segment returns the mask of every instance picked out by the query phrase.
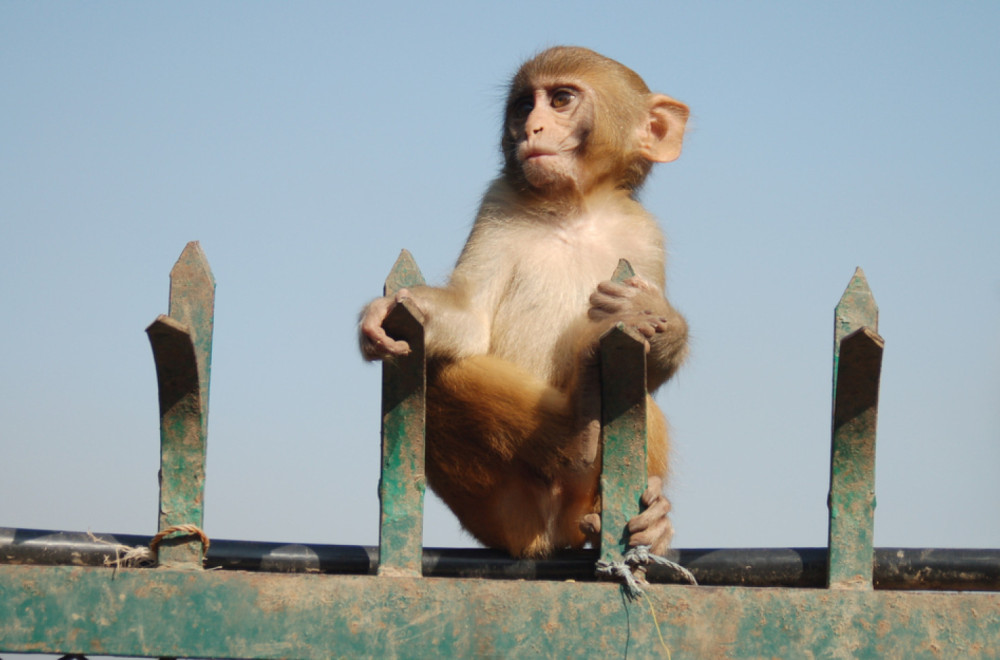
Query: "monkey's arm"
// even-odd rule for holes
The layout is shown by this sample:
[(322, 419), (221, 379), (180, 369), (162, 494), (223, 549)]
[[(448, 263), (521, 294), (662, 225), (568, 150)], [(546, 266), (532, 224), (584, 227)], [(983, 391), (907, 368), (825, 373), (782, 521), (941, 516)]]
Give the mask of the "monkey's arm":
[(454, 359), (485, 353), (488, 348), (489, 336), (489, 319), (467, 287), (453, 282), (445, 287), (420, 286), (398, 291), (395, 295), (375, 299), (362, 311), (359, 327), (359, 340), (362, 354), (368, 361), (409, 354), (410, 348), (408, 344), (388, 335), (382, 325), (389, 312), (403, 300), (411, 300), (424, 316), (426, 353), (429, 358), (449, 358)]
[(425, 349), (428, 358), (460, 359), (489, 352), (492, 315), (500, 295), (511, 276), (517, 245), (512, 245), (508, 232), (478, 217), (448, 282), (444, 287), (420, 286), (400, 290), (395, 296), (376, 299), (362, 311), (359, 332), (362, 355), (370, 361), (409, 353), (409, 345), (388, 336), (382, 327), (383, 320), (401, 299), (410, 299), (424, 315)]

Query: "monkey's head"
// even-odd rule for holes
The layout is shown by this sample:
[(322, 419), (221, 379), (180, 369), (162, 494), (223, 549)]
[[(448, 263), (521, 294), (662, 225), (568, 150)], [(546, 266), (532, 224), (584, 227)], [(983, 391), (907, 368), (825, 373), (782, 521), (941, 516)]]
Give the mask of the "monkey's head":
[(501, 146), (505, 161), (504, 174), (511, 182), (547, 196), (557, 196), (571, 191), (584, 196), (597, 187), (610, 185), (633, 192), (639, 188), (655, 162), (672, 161), (680, 155), (684, 129), (689, 112), (687, 106), (662, 94), (653, 94), (635, 71), (583, 47), (555, 47), (544, 51), (521, 66), (510, 83)]

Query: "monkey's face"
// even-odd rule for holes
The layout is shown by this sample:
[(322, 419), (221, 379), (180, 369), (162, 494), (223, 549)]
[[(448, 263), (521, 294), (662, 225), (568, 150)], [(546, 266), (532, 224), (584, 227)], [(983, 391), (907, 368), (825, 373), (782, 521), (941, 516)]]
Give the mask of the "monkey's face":
[(550, 81), (512, 94), (513, 100), (507, 111), (505, 149), (509, 165), (516, 164), (528, 185), (540, 191), (553, 192), (569, 189), (585, 192), (583, 153), (594, 119), (594, 105), (591, 91), (580, 83), (563, 81)]

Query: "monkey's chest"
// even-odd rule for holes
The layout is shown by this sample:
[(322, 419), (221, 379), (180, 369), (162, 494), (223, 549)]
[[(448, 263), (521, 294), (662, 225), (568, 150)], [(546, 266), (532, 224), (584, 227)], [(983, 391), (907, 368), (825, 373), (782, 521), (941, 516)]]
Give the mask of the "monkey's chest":
[(590, 297), (599, 282), (610, 278), (619, 258), (613, 245), (569, 243), (551, 239), (539, 241), (518, 253), (510, 280), (506, 283), (493, 319), (491, 337), (491, 353), (514, 362), (547, 381), (552, 379), (554, 364), (568, 328), (586, 316)]

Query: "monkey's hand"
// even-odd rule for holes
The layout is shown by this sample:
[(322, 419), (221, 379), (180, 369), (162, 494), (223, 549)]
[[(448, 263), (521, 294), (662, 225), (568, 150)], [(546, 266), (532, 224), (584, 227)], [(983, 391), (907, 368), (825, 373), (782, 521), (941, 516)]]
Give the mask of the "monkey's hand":
[(669, 547), (673, 534), (673, 528), (668, 516), (672, 506), (662, 491), (663, 482), (661, 477), (653, 476), (648, 479), (647, 488), (640, 500), (646, 508), (639, 514), (627, 522), (630, 546), (645, 545), (650, 546), (650, 552), (654, 554), (663, 554)]
[(405, 288), (399, 290), (395, 295), (375, 299), (362, 311), (359, 326), (359, 340), (362, 356), (367, 360), (379, 360), (391, 357), (403, 356), (409, 354), (410, 348), (408, 342), (394, 339), (388, 335), (382, 325), (385, 319), (395, 306), (405, 299), (411, 298), (409, 291)]
[[(652, 554), (663, 554), (669, 547), (673, 534), (673, 528), (668, 516), (671, 509), (669, 501), (662, 493), (663, 482), (661, 477), (653, 476), (648, 479), (647, 488), (641, 498), (641, 502), (647, 508), (627, 522), (630, 546), (649, 545)], [(580, 528), (592, 543), (598, 543), (601, 530), (601, 518), (599, 513), (588, 513), (581, 519)]]
[(625, 322), (633, 327), (648, 339), (658, 333), (667, 331), (671, 309), (662, 295), (655, 286), (639, 276), (634, 276), (622, 282), (606, 281), (600, 283), (590, 298), (589, 318), (594, 321), (609, 320), (613, 322)]
[(609, 328), (616, 323), (622, 322), (638, 331), (646, 340), (646, 348), (649, 353), (648, 388), (652, 391), (668, 379), (682, 363), (687, 353), (687, 324), (683, 317), (672, 307), (657, 287), (639, 276), (634, 276), (622, 282), (605, 281), (600, 283), (590, 298), (589, 318)]

